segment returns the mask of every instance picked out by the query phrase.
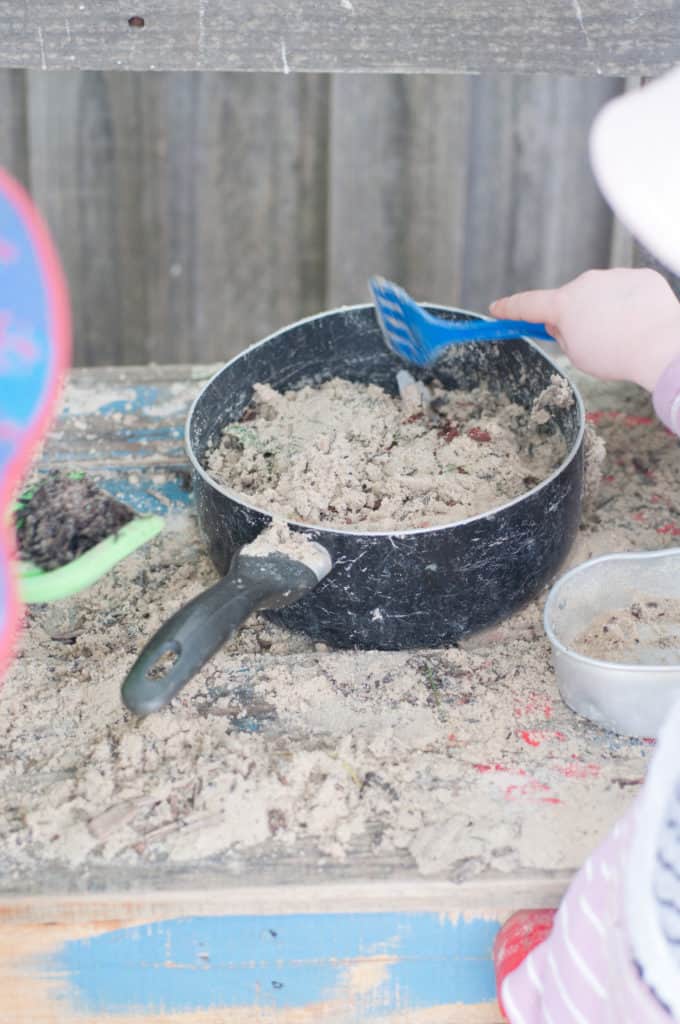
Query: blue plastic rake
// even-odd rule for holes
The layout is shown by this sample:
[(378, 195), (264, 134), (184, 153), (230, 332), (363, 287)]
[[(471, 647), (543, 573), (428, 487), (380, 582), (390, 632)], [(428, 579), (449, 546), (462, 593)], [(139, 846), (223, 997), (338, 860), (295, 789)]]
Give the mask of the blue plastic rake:
[(451, 345), (474, 341), (495, 341), (521, 337), (529, 337), (546, 341), (555, 341), (542, 324), (508, 320), (475, 320), (455, 322), (441, 319), (430, 314), (423, 309), (399, 286), (380, 277), (372, 277), (369, 284), (375, 303), (378, 320), (388, 348), (403, 359), (418, 366), (425, 366), (433, 362), (441, 351)]

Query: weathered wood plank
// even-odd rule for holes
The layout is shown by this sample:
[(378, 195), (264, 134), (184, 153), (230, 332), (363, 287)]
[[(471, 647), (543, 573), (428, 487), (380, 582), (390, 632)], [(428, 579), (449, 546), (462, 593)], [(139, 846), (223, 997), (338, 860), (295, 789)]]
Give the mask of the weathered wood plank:
[[(107, 76), (99, 73), (86, 76), (54, 73), (48, 76), (32, 73), (27, 76), (27, 100), (32, 194), (51, 228), (63, 260), (70, 286), (75, 328), (75, 360), (86, 363), (134, 361), (135, 351), (144, 359), (146, 273), (145, 236), (139, 185), (145, 126), (138, 120), (141, 82), (122, 75), (112, 90)], [(136, 123), (139, 130), (130, 133), (126, 127)]]
[(680, 59), (680, 6), (677, 0), (591, 0), (569, 3), (559, 0), (466, 0), (454, 4), (447, 0), (405, 0), (398, 6), (385, 0), (368, 4), (355, 0), (288, 0), (284, 3), (211, 0), (148, 0), (136, 7), (109, 0), (94, 2), (29, 0), (20, 8), (8, 0), (0, 3), (0, 64), (13, 67), (51, 68), (208, 69), (286, 71), (534, 71), (613, 75), (658, 73)]
[[(361, 1021), (378, 1011), (384, 1024), (489, 1024), (498, 1020), (491, 949), (500, 921), (492, 914), (478, 911), (446, 913), (441, 904), (426, 911), (324, 912), (307, 910), (300, 914), (278, 914), (269, 906), (259, 913), (186, 913), (151, 917), (142, 914), (143, 899), (133, 901), (139, 917), (127, 923), (124, 906), (111, 906), (112, 919), (64, 922), (53, 915), (48, 926), (15, 924), (0, 926), (0, 1010), (4, 1024), (46, 1024), (54, 1020), (84, 1024), (162, 1024), (169, 1016), (180, 1024), (242, 1024)], [(309, 891), (304, 902), (310, 904), (315, 894)]]
[(5, 1024), (105, 1024), (160, 1024), (170, 1015), (181, 1024), (297, 1024), (365, 1019), (378, 1009), (385, 1024), (495, 1024), (500, 1019), (495, 1001), (491, 946), (500, 923), (519, 907), (555, 906), (568, 880), (531, 878), (520, 880), (495, 879), (491, 887), (474, 882), (457, 885), (426, 882), (258, 887), (177, 893), (98, 894), (3, 900), (0, 909), (0, 1013)]
[(600, 106), (620, 91), (621, 81), (485, 76), (481, 78), (336, 76), (332, 93), (328, 290), (329, 304), (365, 300), (367, 276), (378, 271), (401, 282), (416, 296), (485, 311), (491, 299), (521, 288), (561, 284), (590, 266), (608, 266), (613, 217), (595, 185), (587, 158), (588, 127)]
[(283, 324), (320, 309), (323, 305), (325, 214), (325, 137), (327, 130), (327, 80), (308, 75), (280, 80), (267, 76), (219, 75), (43, 74), (31, 72), (29, 81), (30, 155), (33, 194), (52, 227), (72, 287), (76, 330), (76, 363), (90, 364), (224, 359)]
[(586, 157), (587, 130), (597, 108), (619, 88), (618, 80), (529, 79), (512, 76), (288, 76), (213, 74), (52, 73), (3, 71), (0, 78), (0, 132), (5, 160), (30, 187), (51, 226), (65, 262), (73, 297), (77, 364), (224, 359), (278, 327), (328, 306), (366, 300), (368, 275), (378, 271), (402, 281), (416, 296), (482, 309), (501, 292), (563, 281), (589, 266), (608, 265), (612, 219), (592, 180)]
[(0, 70), (0, 164), (23, 183), (25, 187), (29, 185), (28, 125), (25, 98), (25, 80), (23, 72), (15, 70)]
[(565, 78), (535, 78), (487, 76), (475, 80), (471, 87), (468, 186), (465, 229), (465, 256), (460, 305), (484, 311), (492, 299), (523, 289), (559, 286), (586, 269), (609, 266), (612, 226), (612, 215), (598, 190), (589, 167), (587, 147), (589, 125), (602, 105), (622, 89), (619, 80), (589, 81)]
[(468, 99), (470, 80), (443, 76), (336, 76), (333, 82), (329, 192), (328, 305), (368, 301), (367, 278), (376, 272), (401, 282), (421, 299), (455, 300), (459, 292), (464, 260), (464, 216), (466, 195)]

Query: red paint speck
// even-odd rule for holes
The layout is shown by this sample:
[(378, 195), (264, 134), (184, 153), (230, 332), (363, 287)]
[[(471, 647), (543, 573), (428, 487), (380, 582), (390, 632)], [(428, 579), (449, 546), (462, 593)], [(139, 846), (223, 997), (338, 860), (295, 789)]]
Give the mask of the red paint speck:
[(491, 434), (487, 431), (476, 427), (474, 427), (467, 431), (469, 437), (479, 443), (485, 443), (491, 441)]
[(680, 535), (680, 528), (670, 523), (667, 523), (655, 529), (657, 533), (665, 535), (678, 536)]
[(566, 735), (562, 732), (558, 730), (542, 730), (521, 730), (516, 734), (528, 745), (534, 747), (540, 746), (542, 742), (551, 740), (566, 741)]
[(640, 416), (624, 414), (620, 411), (610, 410), (600, 410), (587, 413), (587, 421), (594, 424), (598, 424), (605, 420), (612, 421), (623, 418), (624, 423), (628, 426), (636, 426), (657, 424), (655, 418), (647, 416)]
[(581, 779), (594, 778), (599, 776), (601, 772), (601, 767), (594, 763), (583, 764), (579, 762), (558, 767), (558, 772), (566, 778), (575, 779)]
[(542, 715), (547, 721), (553, 716), (553, 709), (551, 703), (544, 700), (540, 694), (530, 694), (524, 705), (516, 705), (513, 710), (515, 717), (520, 718), (528, 716)]
[(460, 435), (460, 430), (457, 425), (448, 423), (448, 425), (444, 427), (439, 431), (439, 435), (446, 443), (450, 443), (454, 439)]
[(532, 800), (538, 802), (553, 804), (558, 804), (562, 803), (561, 799), (552, 795), (549, 786), (534, 779), (530, 779), (521, 785), (512, 785), (507, 787), (505, 791), (505, 799), (511, 801), (522, 799)]
[(627, 426), (650, 425), (654, 424), (657, 422), (653, 417), (645, 416), (637, 416), (629, 414), (625, 416), (625, 422)]

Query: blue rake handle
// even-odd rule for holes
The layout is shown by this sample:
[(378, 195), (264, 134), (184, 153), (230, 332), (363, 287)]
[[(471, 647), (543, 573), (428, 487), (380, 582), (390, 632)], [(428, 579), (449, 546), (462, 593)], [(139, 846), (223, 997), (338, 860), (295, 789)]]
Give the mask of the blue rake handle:
[(504, 340), (520, 336), (526, 336), (541, 340), (555, 342), (554, 338), (543, 325), (524, 321), (502, 320), (447, 321), (436, 317), (421, 309), (421, 314), (427, 322), (427, 347), (433, 355), (449, 345), (473, 341), (487, 341)]

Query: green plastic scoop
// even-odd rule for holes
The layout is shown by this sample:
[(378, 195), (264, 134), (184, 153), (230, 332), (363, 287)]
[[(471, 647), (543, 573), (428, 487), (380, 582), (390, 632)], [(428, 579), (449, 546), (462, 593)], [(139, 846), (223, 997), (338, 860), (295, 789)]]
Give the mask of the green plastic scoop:
[[(163, 516), (148, 515), (135, 517), (95, 545), (71, 561), (52, 569), (43, 569), (28, 560), (20, 559), (18, 565), (19, 588), (21, 601), (26, 604), (49, 603), (69, 597), (93, 585), (119, 562), (160, 533), (164, 524)], [(32, 496), (35, 490), (29, 490), (23, 494), (15, 506), (14, 513), (19, 513)], [(83, 478), (83, 472), (74, 472), (67, 475), (73, 479)]]
[(110, 569), (159, 533), (163, 529), (164, 519), (157, 515), (136, 517), (117, 531), (72, 561), (54, 569), (44, 570), (27, 561), (19, 561), (19, 588), (22, 602), (29, 604), (54, 602), (66, 598), (87, 588), (104, 576)]

